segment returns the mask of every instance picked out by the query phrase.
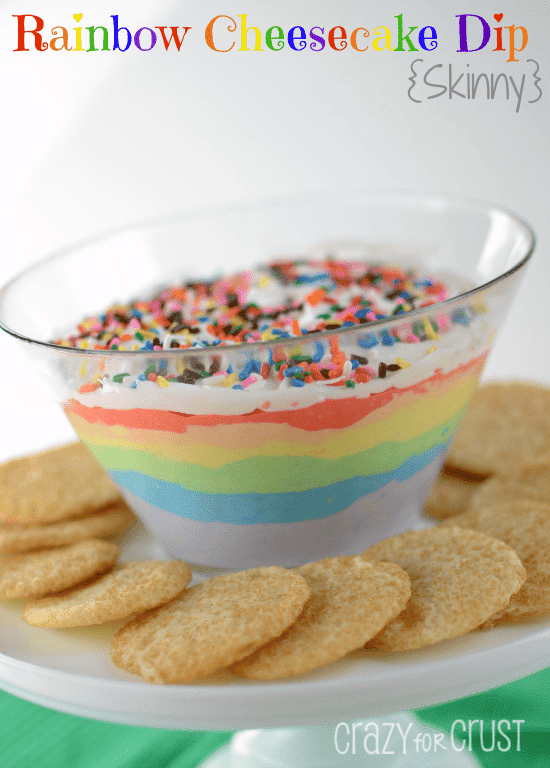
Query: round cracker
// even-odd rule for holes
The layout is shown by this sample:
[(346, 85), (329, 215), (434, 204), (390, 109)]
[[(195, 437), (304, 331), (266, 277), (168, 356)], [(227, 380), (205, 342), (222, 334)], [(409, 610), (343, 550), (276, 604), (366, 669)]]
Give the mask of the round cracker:
[(248, 678), (269, 680), (297, 675), (328, 664), (361, 647), (403, 609), (410, 595), (410, 582), (406, 573), (395, 564), (369, 561), (359, 556), (329, 558), (307, 564), (295, 569), (308, 583), (312, 594), (299, 617), (282, 635), (230, 667), (230, 671)]
[(0, 465), (0, 521), (5, 523), (30, 524), (36, 525), (88, 514), (112, 504), (122, 501), (119, 491), (83, 443), (77, 442), (29, 456), (16, 459)]
[(117, 667), (142, 676), (145, 680), (155, 683), (180, 683), (190, 681), (236, 662), (283, 632), (297, 618), (310, 594), (310, 589), (301, 575), (277, 566), (271, 566), (218, 576), (193, 586), (169, 604), (131, 621), (116, 634), (112, 644), (111, 659)]
[(437, 479), (431, 489), (424, 506), (424, 512), (434, 519), (441, 520), (459, 514), (467, 508), (473, 495), (480, 488), (480, 483), (467, 481), (450, 473), (443, 472)]
[(502, 623), (550, 613), (550, 505), (527, 501), (521, 501), (497, 506), (470, 510), (454, 518), (451, 522), (442, 524), (463, 527), (478, 531), (506, 543), (516, 551), (526, 570), (526, 579), (520, 590), (511, 597), (509, 604), (483, 624), (485, 628)]
[(64, 595), (44, 598), (28, 603), (23, 610), (23, 620), (34, 626), (56, 628), (95, 625), (127, 618), (136, 613), (141, 613), (167, 603), (183, 591), (192, 578), (191, 569), (182, 561), (171, 561), (132, 561), (117, 566), (109, 573), (90, 584), (72, 590)]
[(119, 549), (116, 544), (99, 540), (89, 539), (69, 546), (15, 555), (7, 555), (0, 558), (0, 599), (35, 598), (68, 589), (92, 577), (110, 570), (117, 560)]
[(513, 549), (503, 543), (478, 532), (455, 527), (441, 527), (408, 531), (380, 542), (368, 548), (363, 554), (365, 558), (395, 562), (408, 573), (411, 581), (411, 597), (403, 612), (368, 643), (366, 647), (394, 651), (411, 650), (465, 634), (478, 626), (507, 605), (512, 594), (518, 591), (525, 579), (525, 570)]
[(474, 395), (452, 443), (447, 458), (448, 463), (464, 470), (488, 476), (500, 472), (507, 472), (514, 469), (518, 463), (536, 460), (541, 454), (550, 454), (550, 388), (525, 382), (497, 382), (481, 386)]
[(136, 521), (136, 517), (125, 504), (121, 503), (82, 518), (37, 526), (25, 525), (0, 525), (0, 553), (10, 553), (23, 552), (40, 548), (65, 546), (79, 541), (91, 538), (104, 538), (121, 533)]
[(550, 504), (550, 457), (535, 462), (517, 467), (507, 474), (497, 475), (483, 483), (471, 498), (469, 509), (482, 509), (497, 506), (511, 502), (519, 502), (525, 500), (542, 503)]

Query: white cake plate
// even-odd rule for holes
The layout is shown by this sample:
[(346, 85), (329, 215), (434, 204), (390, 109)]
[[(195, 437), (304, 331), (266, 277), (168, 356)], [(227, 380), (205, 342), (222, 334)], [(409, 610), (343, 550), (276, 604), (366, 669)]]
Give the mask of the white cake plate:
[[(30, 627), (20, 619), (22, 600), (0, 603), (0, 687), (21, 698), (66, 713), (125, 724), (173, 729), (230, 730), (241, 728), (292, 729), (283, 731), (247, 732), (235, 739), (232, 749), (248, 750), (248, 755), (224, 753), (205, 765), (215, 768), (295, 767), (370, 766), (439, 767), (433, 752), (402, 756), (396, 755), (382, 762), (362, 751), (360, 763), (351, 762), (353, 755), (339, 755), (328, 737), (339, 722), (382, 718), (381, 722), (402, 722), (405, 731), (409, 716), (390, 713), (441, 703), (498, 686), (550, 666), (550, 622), (547, 618), (471, 634), (414, 652), (395, 654), (361, 650), (326, 668), (290, 680), (267, 683), (248, 681), (222, 671), (191, 685), (150, 685), (114, 667), (109, 658), (110, 641), (117, 625), (80, 629), (49, 630)], [(165, 558), (165, 554), (140, 525), (121, 538), (122, 560)], [(459, 768), (473, 764), (465, 753), (445, 751), (445, 767)], [(328, 762), (320, 758), (330, 742)], [(282, 756), (283, 763), (274, 761), (273, 749)], [(302, 726), (319, 726), (311, 731), (301, 730)], [(259, 754), (264, 754), (264, 762), (254, 762)], [(289, 749), (298, 762), (290, 762)], [(414, 720), (411, 728), (421, 727)], [(335, 725), (318, 727), (325, 722)]]

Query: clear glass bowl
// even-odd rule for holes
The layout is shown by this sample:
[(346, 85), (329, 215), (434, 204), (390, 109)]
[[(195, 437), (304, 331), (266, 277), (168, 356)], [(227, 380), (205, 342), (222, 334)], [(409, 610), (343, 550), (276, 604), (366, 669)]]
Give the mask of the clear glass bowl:
[[(409, 527), (438, 472), (533, 249), (533, 234), (518, 218), (494, 206), (407, 195), (353, 194), (314, 196), (218, 209), (122, 229), (56, 254), (13, 279), (0, 293), (0, 326), (23, 345), (47, 380), (76, 432), (111, 475), (132, 508), (171, 554), (203, 567), (242, 568), (268, 564), (294, 565), (327, 556), (359, 552), (375, 541)], [(403, 264), (421, 263), (426, 272), (444, 276), (450, 272), (460, 293), (449, 300), (390, 319), (277, 341), (218, 347), (129, 352), (67, 348), (48, 343), (86, 317), (114, 303), (149, 296), (155, 287), (250, 267), (274, 258), (311, 254)], [(316, 360), (337, 350), (366, 357), (374, 376), (352, 387), (325, 380), (297, 388), (278, 380), (274, 363), (299, 355)], [(204, 377), (199, 385), (134, 380), (147, 369), (167, 376), (217, 367), (240, 372), (250, 360), (271, 365), (269, 377), (243, 390), (223, 386), (223, 377)], [(394, 364), (396, 359), (409, 363), (383, 378), (377, 375), (379, 363)], [(414, 344), (401, 341), (412, 331), (422, 340)]]

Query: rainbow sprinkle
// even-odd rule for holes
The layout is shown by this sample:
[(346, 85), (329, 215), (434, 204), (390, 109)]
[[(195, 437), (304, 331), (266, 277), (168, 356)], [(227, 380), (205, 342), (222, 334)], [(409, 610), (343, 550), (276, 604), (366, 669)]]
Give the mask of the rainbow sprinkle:
[[(261, 269), (246, 271), (204, 282), (190, 282), (169, 286), (149, 298), (114, 304), (103, 313), (85, 318), (72, 332), (52, 342), (67, 347), (122, 352), (197, 349), (224, 347), (264, 341), (280, 340), (282, 345), (269, 352), (268, 361), (250, 358), (239, 371), (221, 369), (220, 358), (216, 356), (207, 369), (198, 357), (175, 361), (173, 373), (169, 373), (166, 361), (150, 365), (132, 381), (132, 376), (126, 383), (133, 387), (146, 380), (166, 389), (173, 383), (195, 384), (205, 379), (228, 388), (244, 390), (268, 378), (300, 388), (312, 382), (323, 382), (330, 386), (354, 386), (408, 367), (409, 362), (400, 356), (392, 363), (380, 363), (376, 369), (369, 366), (367, 355), (352, 354), (349, 358), (340, 348), (336, 337), (331, 337), (329, 354), (324, 343), (312, 339), (307, 348), (315, 347), (311, 354), (288, 353), (283, 346), (289, 340), (306, 340), (309, 335), (344, 328), (364, 328), (365, 332), (354, 340), (366, 353), (375, 347), (389, 351), (396, 343), (417, 344), (422, 341), (436, 341), (456, 324), (467, 326), (473, 320), (465, 307), (412, 323), (404, 322), (394, 329), (367, 330), (370, 324), (378, 320), (394, 319), (415, 309), (428, 307), (450, 296), (449, 288), (434, 277), (420, 276), (409, 268), (327, 258), (289, 261), (278, 260)], [(96, 375), (92, 381), (81, 385), (79, 392), (91, 392), (102, 386), (103, 375)], [(129, 374), (122, 370), (110, 379), (120, 385)], [(80, 368), (80, 377), (85, 378), (86, 366)], [(479, 313), (487, 310), (479, 301)], [(432, 343), (429, 353), (438, 348)]]

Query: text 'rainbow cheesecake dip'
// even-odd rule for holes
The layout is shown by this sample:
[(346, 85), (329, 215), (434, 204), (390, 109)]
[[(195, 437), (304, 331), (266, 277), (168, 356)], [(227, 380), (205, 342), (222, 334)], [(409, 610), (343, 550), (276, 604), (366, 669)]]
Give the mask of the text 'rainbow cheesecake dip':
[(240, 568), (275, 563), (293, 565), (331, 555), (360, 551), (375, 540), (407, 528), (406, 519), (428, 491), (479, 377), (493, 336), (485, 305), (479, 298), (456, 306), (446, 300), (471, 287), (455, 277), (427, 276), (407, 267), (328, 257), (284, 261), (203, 282), (183, 283), (163, 288), (150, 297), (116, 305), (87, 319), (54, 343), (89, 351), (70, 385), (64, 408), (78, 434), (120, 486), (129, 503), (173, 554), (203, 565)]

